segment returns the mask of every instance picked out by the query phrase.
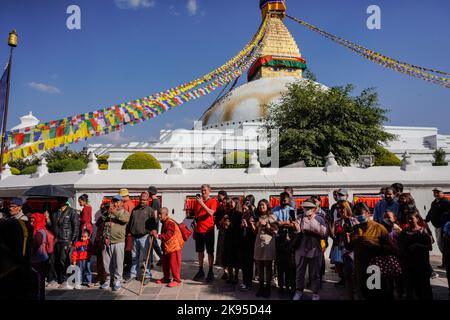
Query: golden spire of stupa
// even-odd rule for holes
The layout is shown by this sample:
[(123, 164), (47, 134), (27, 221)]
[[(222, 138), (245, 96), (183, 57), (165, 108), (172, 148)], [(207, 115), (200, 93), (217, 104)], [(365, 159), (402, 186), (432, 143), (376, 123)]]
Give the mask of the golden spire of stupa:
[(301, 54), (296, 42), (285, 25), (283, 21), (286, 9), (285, 0), (260, 0), (260, 6), (263, 16), (268, 15), (268, 27), (263, 42), (259, 58), (253, 65), (248, 74), (248, 80), (250, 81), (262, 78), (279, 77), (291, 76), (301, 78), (303, 71), (306, 67), (306, 63)]

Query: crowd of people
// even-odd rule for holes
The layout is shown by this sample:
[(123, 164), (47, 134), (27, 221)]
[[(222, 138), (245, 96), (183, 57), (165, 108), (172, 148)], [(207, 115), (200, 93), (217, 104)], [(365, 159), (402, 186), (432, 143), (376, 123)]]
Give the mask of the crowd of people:
[[(441, 187), (433, 188), (434, 200), (424, 219), (420, 213), (411, 194), (404, 192), (400, 182), (380, 189), (381, 199), (372, 211), (364, 202), (351, 203), (346, 189), (340, 188), (333, 192), (335, 203), (329, 208), (322, 208), (320, 196), (311, 196), (297, 207), (293, 189), (287, 186), (279, 196), (279, 205), (272, 207), (267, 199), (256, 200), (253, 194), (235, 198), (222, 189), (214, 198), (210, 185), (201, 185), (201, 192), (195, 196), (193, 223), (188, 227), (175, 221), (167, 208), (160, 205), (157, 188), (152, 186), (140, 194), (138, 204), (131, 200), (127, 189), (122, 189), (109, 201), (103, 202), (96, 218), (86, 193), (77, 198), (81, 211), (76, 210), (69, 205), (67, 198), (57, 198), (57, 211), (46, 202), (39, 212), (31, 212), (20, 198), (11, 199), (6, 209), (0, 204), (0, 252), (4, 258), (0, 263), (0, 298), (19, 297), (45, 299), (45, 287), (57, 286), (67, 289), (96, 286), (103, 290), (119, 290), (124, 282), (139, 280), (145, 285), (151, 281), (154, 255), (159, 257), (158, 265), (162, 265), (163, 277), (155, 282), (172, 288), (181, 285), (181, 257), (184, 244), (189, 237), (191, 228), (198, 260), (198, 271), (194, 277), (194, 281), (224, 281), (231, 285), (238, 285), (241, 291), (251, 291), (256, 282), (255, 296), (270, 298), (274, 280), (280, 292), (290, 293), (293, 300), (301, 300), (307, 287), (312, 291), (312, 300), (319, 300), (327, 259), (340, 280), (334, 286), (344, 288), (348, 299), (433, 299), (430, 279), (437, 276), (430, 263), (430, 251), (435, 240), (442, 253), (442, 266), (450, 279), (450, 203)], [(373, 273), (368, 270), (379, 270), (380, 285), (374, 289), (369, 283)], [(214, 265), (224, 269), (220, 280), (214, 274)], [(75, 269), (76, 279), (75, 283), (67, 279)], [(208, 271), (204, 272), (205, 250), (207, 255)], [(95, 262), (95, 277), (92, 271), (91, 260)], [(431, 233), (428, 222), (434, 226), (435, 234)]]

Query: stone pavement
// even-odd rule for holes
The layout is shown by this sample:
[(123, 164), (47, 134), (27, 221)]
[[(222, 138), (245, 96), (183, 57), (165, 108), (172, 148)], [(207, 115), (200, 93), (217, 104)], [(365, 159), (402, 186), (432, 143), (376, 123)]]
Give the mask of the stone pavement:
[[(138, 295), (140, 286), (140, 282), (133, 280), (123, 286), (121, 290), (114, 292), (110, 289), (106, 290), (102, 290), (97, 287), (88, 288), (84, 287), (80, 290), (72, 290), (47, 288), (46, 293), (47, 300), (266, 300), (262, 298), (255, 297), (256, 289), (248, 292), (241, 292), (238, 285), (230, 285), (219, 279), (222, 274), (222, 268), (214, 268), (216, 279), (213, 283), (197, 282), (191, 280), (197, 271), (197, 263), (193, 262), (183, 262), (182, 267), (182, 278), (184, 279), (182, 285), (175, 288), (169, 288), (164, 285), (158, 285), (152, 282), (145, 286), (141, 296)], [(346, 293), (345, 289), (335, 287), (334, 284), (338, 279), (337, 275), (331, 270), (327, 268), (322, 289), (320, 293), (322, 300), (346, 300)], [(445, 271), (436, 268), (440, 261), (440, 257), (432, 256), (432, 265), (440, 277), (432, 280), (434, 298), (440, 300), (449, 300), (447, 280), (445, 276)], [(287, 300), (291, 299), (290, 294), (279, 294), (277, 288), (273, 286), (271, 300)], [(162, 274), (160, 266), (155, 268), (152, 272), (154, 278), (157, 279), (161, 278)], [(310, 299), (310, 293), (307, 289), (305, 292), (305, 299)]]

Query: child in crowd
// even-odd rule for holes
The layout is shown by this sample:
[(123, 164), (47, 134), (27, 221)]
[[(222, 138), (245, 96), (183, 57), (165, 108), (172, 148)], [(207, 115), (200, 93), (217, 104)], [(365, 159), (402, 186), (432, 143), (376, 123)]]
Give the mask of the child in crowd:
[(76, 283), (75, 289), (81, 289), (80, 282), (81, 279), (81, 284), (90, 287), (92, 282), (92, 274), (90, 264), (90, 245), (91, 247), (90, 238), (90, 232), (88, 229), (84, 229), (81, 236), (81, 240), (76, 242), (73, 249), (72, 257), (72, 265), (75, 265), (79, 267), (80, 271), (79, 277)]

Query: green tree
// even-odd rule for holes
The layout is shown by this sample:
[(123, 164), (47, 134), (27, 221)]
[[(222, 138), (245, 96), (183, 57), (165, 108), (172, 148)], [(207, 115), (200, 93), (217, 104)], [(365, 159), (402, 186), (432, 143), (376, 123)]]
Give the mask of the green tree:
[(89, 161), (89, 155), (86, 150), (78, 151), (71, 150), (66, 147), (62, 150), (50, 150), (46, 152), (43, 156), (46, 160), (48, 162), (47, 166), (50, 173), (61, 172), (76, 171), (80, 171), (86, 168)]
[(435, 162), (434, 160), (433, 166), (448, 166), (448, 162), (446, 160), (446, 152), (442, 148), (438, 148), (440, 149), (435, 150), (433, 155)]
[(375, 156), (375, 161), (374, 165), (377, 166), (400, 166), (401, 164), (401, 160), (393, 153), (382, 147), (381, 147), (376, 150), (374, 154)]
[[(223, 157), (223, 161), (221, 165), (221, 168), (231, 168), (235, 169), (240, 168), (248, 168), (249, 162), (250, 157), (248, 153), (241, 151), (234, 151), (227, 154)], [(232, 163), (228, 163), (226, 162), (230, 162), (231, 158), (232, 159)], [(245, 162), (243, 163), (237, 163), (239, 162)]]
[(310, 81), (299, 81), (289, 85), (287, 92), (282, 95), (280, 103), (268, 105), (268, 115), (265, 126), (269, 129), (279, 128), (280, 167), (303, 160), (308, 167), (324, 166), (327, 154), (331, 151), (340, 165), (349, 165), (357, 160), (361, 154), (373, 154), (381, 146), (381, 142), (391, 141), (395, 136), (383, 131), (383, 122), (387, 120), (386, 115), (387, 111), (379, 106), (377, 93), (372, 89), (363, 90), (359, 96), (351, 96), (353, 85), (338, 87), (325, 88)]
[(161, 166), (158, 160), (153, 156), (149, 154), (142, 152), (137, 152), (127, 157), (122, 166), (122, 170), (128, 170), (149, 169), (161, 169)]

